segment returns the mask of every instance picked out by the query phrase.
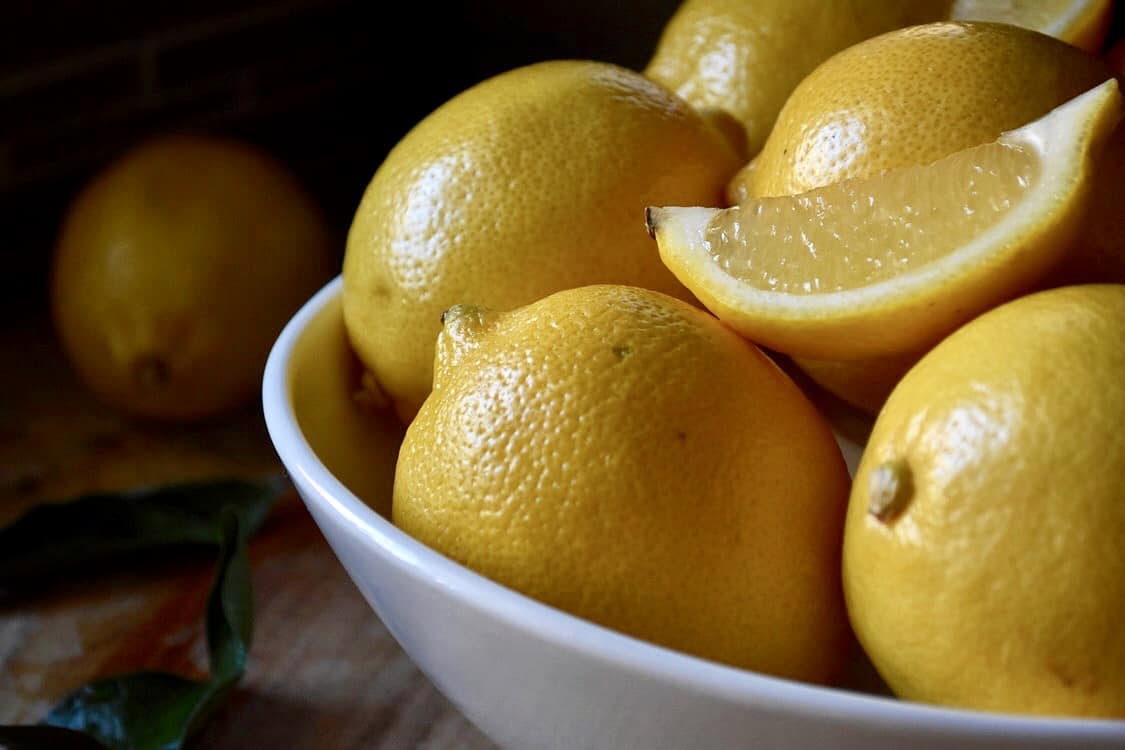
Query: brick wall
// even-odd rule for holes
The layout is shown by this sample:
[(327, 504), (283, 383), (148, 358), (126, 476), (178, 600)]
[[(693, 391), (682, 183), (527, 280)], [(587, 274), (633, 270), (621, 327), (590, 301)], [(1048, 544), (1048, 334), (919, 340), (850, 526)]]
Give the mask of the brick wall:
[(535, 60), (563, 57), (591, 57), (641, 67), (678, 0), (641, 3), (601, 3), (591, 0), (538, 4), (516, 1), (399, 3), (392, 14), (382, 2), (349, 0), (199, 0), (175, 5), (114, 0), (19, 0), (6, 3), (0, 27), (0, 255), (8, 272), (0, 275), (0, 295), (8, 297), (23, 290), (40, 296), (46, 262), (61, 213), (84, 179), (117, 153), (147, 134), (170, 129), (208, 129), (254, 140), (285, 160), (317, 195), (342, 235), (365, 185), (386, 151), (419, 119), (454, 93), (494, 73)]

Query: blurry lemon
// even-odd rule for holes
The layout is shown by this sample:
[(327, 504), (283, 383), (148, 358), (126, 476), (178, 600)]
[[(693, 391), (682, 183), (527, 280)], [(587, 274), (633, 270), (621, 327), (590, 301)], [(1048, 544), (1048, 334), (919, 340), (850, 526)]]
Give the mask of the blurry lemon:
[(737, 166), (737, 159), (721, 135), (676, 96), (634, 72), (599, 62), (554, 61), (506, 72), (457, 96), (422, 121), (392, 150), (373, 178), (356, 213), (348, 239), (344, 268), (344, 315), (353, 347), (405, 419), (410, 419), (430, 390), (434, 346), (443, 309), (464, 300), (504, 310), (523, 305), (557, 290), (593, 283), (629, 283), (690, 299), (690, 295), (664, 267), (644, 230), (644, 209), (651, 201), (721, 206), (723, 187)]
[(66, 214), (54, 256), (49, 294), (60, 340), (82, 380), (101, 398), (124, 411), (141, 416), (175, 420), (203, 418), (243, 404), (257, 393), (266, 354), (287, 319), (332, 273), (336, 255), (320, 211), (293, 176), (277, 161), (246, 143), (209, 136), (164, 136), (142, 143), (110, 164), (83, 189)]
[(1112, 13), (1112, 0), (953, 0), (947, 17), (956, 20), (993, 22), (1014, 25), (1037, 31), (1059, 39), (1091, 53), (1096, 53), (1100, 51), (1110, 24)]
[(864, 648), (888, 684), (903, 698), (949, 705), (1009, 712), (1125, 718), (1125, 648), (1120, 617), (1125, 610), (1125, 448), (1121, 428), (1125, 421), (1125, 285), (1092, 285), (1060, 288), (1023, 297), (982, 315), (933, 348), (900, 382), (880, 414), (857, 472), (848, 514), (843, 567), (849, 614)]
[(1114, 78), (1024, 127), (1005, 134), (992, 143), (961, 151), (926, 166), (894, 170), (866, 180), (847, 181), (793, 196), (757, 199), (732, 208), (654, 208), (649, 211), (650, 226), (666, 265), (719, 317), (756, 342), (785, 353), (821, 359), (858, 359), (921, 351), (979, 313), (1030, 288), (1061, 261), (1078, 236), (1092, 184), (1093, 162), (1120, 116), (1121, 98)]
[(849, 0), (685, 0), (665, 28), (645, 74), (669, 88), (701, 111), (724, 113), (744, 128), (744, 153), (751, 156), (759, 151), (788, 95), (806, 74), (833, 54), (867, 38), (902, 26), (940, 18), (936, 3), (904, 3), (897, 0), (878, 0), (860, 3)]
[(847, 632), (838, 581), (839, 533), (849, 475), (828, 426), (791, 380), (762, 353), (705, 312), (665, 295), (631, 287), (593, 286), (560, 292), (511, 313), (494, 313), (463, 305), (449, 309), (437, 349), (434, 391), (408, 429), (396, 469), (393, 521), (420, 541), (492, 579), (569, 612), (655, 643), (729, 664), (800, 679), (825, 681), (835, 673), (846, 650)]
[(929, 163), (957, 151), (993, 141), (1003, 132), (1023, 126), (1112, 75), (1104, 62), (1050, 37), (1012, 26), (982, 23), (935, 23), (892, 32), (856, 45), (832, 57), (802, 81), (791, 94), (759, 156), (731, 182), (732, 200), (796, 194), (852, 178), (872, 177), (883, 170)]

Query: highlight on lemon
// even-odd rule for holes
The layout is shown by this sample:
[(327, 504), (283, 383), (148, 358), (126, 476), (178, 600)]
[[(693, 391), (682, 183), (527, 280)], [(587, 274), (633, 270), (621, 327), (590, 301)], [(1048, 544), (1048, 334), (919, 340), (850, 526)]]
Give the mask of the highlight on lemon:
[(1026, 126), (1002, 135), (997, 141), (961, 151), (925, 166), (893, 170), (870, 179), (846, 181), (797, 195), (754, 200), (726, 209), (698, 207), (649, 207), (646, 220), (666, 265), (717, 316), (755, 342), (789, 354), (832, 359), (878, 357), (925, 349), (972, 317), (1029, 289), (1063, 259), (1078, 237), (1091, 190), (1094, 161), (1121, 116), (1121, 94), (1112, 78)]
[(690, 201), (722, 206), (722, 192), (740, 162), (723, 137), (674, 93), (631, 70), (601, 61), (546, 61), (507, 71), (463, 91), (423, 119), (393, 148), (370, 181), (350, 226), (343, 267), (343, 309), (350, 341), (368, 371), (404, 421), (411, 419), (431, 389), (434, 350), (443, 310), (464, 301), (510, 310), (559, 290), (594, 283), (627, 283), (689, 299), (691, 295), (661, 262), (640, 221), (644, 207), (654, 201)]

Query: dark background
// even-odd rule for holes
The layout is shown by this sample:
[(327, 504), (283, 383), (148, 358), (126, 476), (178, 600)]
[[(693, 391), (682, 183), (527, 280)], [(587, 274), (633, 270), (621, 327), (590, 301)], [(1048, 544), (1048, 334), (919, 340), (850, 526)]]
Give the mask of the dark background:
[(387, 151), (421, 118), (459, 91), (494, 74), (533, 61), (558, 58), (597, 58), (639, 69), (644, 66), (678, 0), (619, 3), (586, 0), (538, 4), (511, 0), (383, 3), (348, 0), (210, 0), (173, 4), (77, 0), (8, 1), (0, 18), (0, 297), (43, 299), (46, 267), (58, 224), (71, 198), (93, 171), (147, 134), (173, 129), (207, 129), (253, 140), (287, 162), (319, 200), (342, 239), (364, 188)]
[[(342, 239), (364, 188), (388, 149), (418, 121), (452, 95), (489, 76), (526, 63), (553, 58), (596, 58), (638, 69), (644, 66), (679, 0), (637, 0), (628, 3), (585, 0), (536, 4), (514, 0), (385, 3), (348, 0), (204, 0), (167, 6), (125, 0), (7, 0), (0, 17), (0, 297), (8, 302), (43, 298), (45, 271), (58, 223), (70, 199), (94, 170), (147, 134), (172, 129), (208, 129), (250, 139), (286, 161), (317, 197)], [(1115, 37), (1125, 24), (1125, 2), (1116, 10)]]

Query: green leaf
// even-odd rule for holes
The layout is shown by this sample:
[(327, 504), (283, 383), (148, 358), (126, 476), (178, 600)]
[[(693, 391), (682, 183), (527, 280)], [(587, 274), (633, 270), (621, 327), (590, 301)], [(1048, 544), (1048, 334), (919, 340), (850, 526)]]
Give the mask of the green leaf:
[[(134, 750), (178, 750), (202, 725), (240, 679), (247, 665), (253, 622), (251, 588), (246, 541), (288, 484), (279, 479), (262, 483), (228, 482), (187, 485), (120, 495), (87, 496), (75, 502), (34, 511), (0, 533), (0, 551), (5, 543), (22, 544), (34, 557), (35, 548), (26, 538), (35, 538), (47, 548), (34, 563), (14, 561), (7, 549), (0, 553), (0, 580), (34, 571), (41, 575), (55, 574), (74, 565), (118, 553), (189, 543), (209, 543), (219, 545), (216, 579), (208, 599), (206, 627), (210, 667), (209, 679), (198, 682), (168, 673), (140, 672), (95, 681), (69, 694), (50, 711), (41, 725), (32, 727), (0, 727), (0, 750), (29, 750), (36, 748)], [(127, 526), (115, 530), (100, 522), (99, 503)], [(106, 544), (94, 537), (98, 527), (113, 534)], [(55, 528), (54, 539), (46, 535), (49, 528)], [(69, 507), (76, 515), (66, 516)]]
[(39, 506), (0, 531), (0, 590), (25, 588), (48, 577), (131, 553), (151, 551), (179, 545), (219, 545), (219, 515), (224, 508), (232, 507), (242, 521), (243, 534), (252, 534), (261, 524), (273, 503), (289, 486), (283, 478), (275, 477), (264, 481), (224, 480), (180, 484), (115, 493), (90, 494), (69, 502)]
[(211, 659), (211, 675), (206, 682), (196, 682), (165, 673), (143, 672), (101, 680), (81, 688), (65, 698), (46, 717), (44, 724), (86, 732), (113, 750), (177, 750), (196, 731), (242, 676), (248, 656), (252, 626), (252, 604), (245, 543), (237, 516), (228, 510), (221, 522), (223, 538), (216, 581), (209, 598), (207, 620), (208, 647)]

